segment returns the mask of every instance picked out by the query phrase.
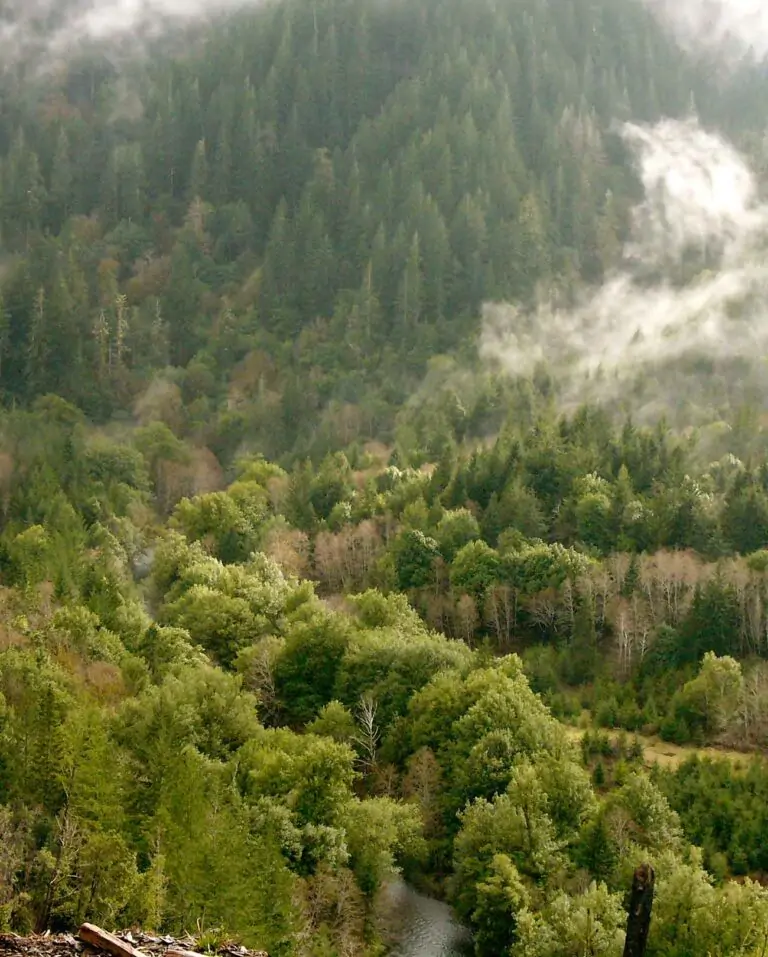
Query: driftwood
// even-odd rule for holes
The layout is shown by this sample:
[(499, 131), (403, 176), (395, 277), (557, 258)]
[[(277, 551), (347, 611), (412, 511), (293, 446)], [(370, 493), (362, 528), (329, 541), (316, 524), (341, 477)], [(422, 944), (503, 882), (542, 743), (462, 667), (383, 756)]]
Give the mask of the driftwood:
[(644, 864), (636, 869), (633, 880), (624, 953), (624, 957), (644, 957), (646, 951), (652, 911), (655, 881), (655, 871), (649, 864)]
[(80, 939), (96, 950), (106, 952), (115, 957), (148, 957), (130, 943), (126, 942), (94, 925), (85, 922), (80, 928), (78, 934)]

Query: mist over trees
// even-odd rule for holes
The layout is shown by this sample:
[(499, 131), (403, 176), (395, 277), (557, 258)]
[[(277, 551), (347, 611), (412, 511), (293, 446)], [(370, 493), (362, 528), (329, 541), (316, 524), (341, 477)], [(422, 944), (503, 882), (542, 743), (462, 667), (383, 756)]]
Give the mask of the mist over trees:
[[(731, 140), (754, 172), (757, 203), (765, 187), (765, 74), (747, 63), (723, 76), (708, 59), (684, 53), (644, 5), (634, 0), (418, 0), (284, 0), (244, 11), (126, 58), (82, 50), (45, 65), (9, 55), (0, 78), (0, 932), (70, 930), (83, 921), (239, 941), (277, 957), (375, 957), (388, 945), (382, 891), (395, 874), (447, 900), (472, 932), (478, 957), (619, 957), (632, 870), (643, 861), (655, 867), (658, 886), (648, 954), (758, 957), (768, 938), (764, 761), (699, 758), (697, 747), (762, 752), (768, 742), (768, 471), (762, 354), (668, 356), (622, 392), (620, 408), (567, 407), (562, 378), (541, 362), (515, 377), (478, 357), (478, 335), (487, 303), (511, 303), (529, 323), (545, 300), (571, 309), (585, 286), (600, 287), (619, 265), (644, 188), (620, 128), (691, 115)], [(650, 767), (658, 736), (692, 751), (682, 766)], [(674, 281), (705, 285), (712, 261), (692, 256)], [(737, 300), (727, 305), (735, 322), (749, 313)]]
[(525, 8), (474, 4), (337, 3), (277, 4), (218, 26), (184, 57), (142, 59), (134, 71), (91, 59), (76, 60), (39, 81), (10, 70), (3, 75), (2, 155), (3, 323), (0, 357), (6, 401), (23, 401), (53, 391), (102, 421), (118, 412), (169, 404), (180, 389), (185, 410), (178, 425), (226, 459), (244, 441), (276, 456), (287, 451), (320, 452), (359, 439), (391, 437), (396, 408), (421, 380), (428, 357), (456, 349), (476, 332), (484, 300), (529, 301), (541, 284), (568, 292), (580, 280), (598, 281), (616, 263), (639, 188), (613, 123), (684, 115), (694, 101), (705, 121), (719, 121), (747, 142), (763, 91), (762, 79), (749, 76), (721, 92), (704, 67), (689, 63), (641, 5), (526, 3)]

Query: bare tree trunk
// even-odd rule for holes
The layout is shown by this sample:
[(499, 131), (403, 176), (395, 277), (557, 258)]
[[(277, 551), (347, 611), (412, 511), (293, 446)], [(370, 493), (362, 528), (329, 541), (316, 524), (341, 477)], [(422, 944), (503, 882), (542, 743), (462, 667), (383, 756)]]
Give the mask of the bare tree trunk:
[(654, 869), (648, 864), (642, 864), (635, 871), (632, 888), (624, 953), (624, 957), (644, 957), (646, 950), (653, 903), (655, 876)]
[(369, 696), (363, 696), (360, 701), (357, 715), (360, 732), (355, 736), (354, 740), (360, 747), (362, 751), (361, 761), (367, 772), (372, 773), (376, 768), (376, 759), (380, 737), (380, 731), (376, 720), (377, 714), (377, 703)]

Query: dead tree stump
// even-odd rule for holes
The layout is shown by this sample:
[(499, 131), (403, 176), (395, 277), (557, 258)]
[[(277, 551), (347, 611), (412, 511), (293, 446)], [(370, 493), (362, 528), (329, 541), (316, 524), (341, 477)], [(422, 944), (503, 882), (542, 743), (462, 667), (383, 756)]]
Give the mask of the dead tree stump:
[(634, 874), (627, 925), (626, 940), (624, 951), (624, 957), (644, 957), (646, 951), (652, 911), (655, 881), (655, 871), (649, 864), (643, 864), (636, 869)]

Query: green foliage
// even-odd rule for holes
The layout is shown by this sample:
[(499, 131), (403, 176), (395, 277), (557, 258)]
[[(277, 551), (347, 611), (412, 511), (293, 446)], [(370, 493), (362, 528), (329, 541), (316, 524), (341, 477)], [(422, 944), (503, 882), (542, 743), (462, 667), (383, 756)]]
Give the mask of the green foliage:
[(468, 806), (461, 816), (462, 826), (455, 843), (455, 861), (456, 881), (461, 890), (457, 898), (457, 908), (460, 914), (468, 917), (476, 907), (475, 895), (479, 879), (491, 863), (495, 853), (506, 853), (521, 872), (537, 880), (545, 879), (553, 874), (560, 862), (561, 848), (557, 840), (553, 823), (547, 812), (548, 802), (547, 794), (533, 764), (522, 764), (514, 768), (508, 790), (491, 802), (480, 800)]
[(355, 776), (353, 768), (354, 755), (349, 746), (324, 737), (299, 736), (282, 729), (263, 731), (251, 737), (242, 750), (240, 772), (245, 778), (245, 792), (251, 797), (281, 797), (291, 808), (298, 823), (331, 826), (341, 823), (344, 813), (344, 804), (350, 795), (350, 789)]
[(398, 588), (403, 591), (427, 586), (434, 580), (436, 560), (441, 556), (438, 544), (433, 538), (425, 536), (422, 531), (410, 529), (402, 532), (394, 548), (395, 569)]
[(350, 804), (346, 810), (346, 830), (351, 863), (362, 891), (369, 896), (379, 888), (388, 875), (392, 874), (398, 862), (418, 859), (423, 851), (421, 837), (421, 820), (415, 808), (400, 804), (389, 798), (383, 797)]
[(670, 807), (664, 795), (645, 773), (636, 772), (632, 774), (626, 784), (616, 790), (610, 797), (608, 803), (609, 813), (617, 809), (632, 822), (631, 841), (642, 847), (658, 853), (679, 848), (681, 841), (681, 830), (678, 816)]
[(366, 695), (377, 703), (377, 718), (385, 729), (397, 716), (405, 714), (410, 698), (441, 671), (463, 668), (470, 664), (472, 657), (467, 648), (459, 642), (448, 642), (441, 636), (427, 633), (423, 628), (406, 630), (402, 628), (366, 630), (350, 642), (338, 672), (336, 688), (341, 697), (351, 708)]
[[(268, 947), (275, 953), (290, 953), (292, 936), (300, 926), (293, 899), (295, 881), (271, 834), (261, 834), (252, 827), (247, 810), (227, 781), (226, 770), (189, 747), (184, 747), (166, 765), (157, 808), (152, 827), (158, 846), (164, 849), (162, 868), (166, 909), (174, 917), (167, 923), (179, 931), (204, 914), (209, 925), (229, 928), (251, 946)], [(233, 873), (232, 862), (236, 858), (240, 864)]]
[(561, 892), (555, 896), (540, 915), (528, 911), (519, 917), (518, 941), (511, 951), (514, 957), (574, 957), (587, 953), (602, 957), (617, 957), (623, 950), (623, 929), (626, 919), (619, 894), (611, 894), (604, 884), (592, 884), (586, 892), (573, 898)]
[(459, 550), (451, 566), (450, 574), (452, 585), (458, 590), (464, 591), (478, 597), (482, 596), (485, 592), (496, 579), (500, 568), (500, 563), (497, 553), (484, 542), (479, 541), (469, 543)]
[[(256, 496), (250, 495), (246, 501), (241, 487), (239, 496), (240, 502), (231, 494), (220, 492), (182, 500), (176, 508), (172, 522), (173, 526), (179, 528), (188, 540), (202, 542), (209, 546), (212, 553), (226, 563), (246, 560), (255, 548), (258, 540), (258, 522), (266, 516), (266, 493), (261, 491), (261, 513)], [(247, 512), (241, 507), (247, 504)]]
[(475, 928), (475, 944), (480, 953), (504, 953), (517, 938), (517, 923), (518, 915), (525, 907), (529, 899), (529, 893), (515, 866), (506, 854), (495, 854), (491, 863), (488, 876), (477, 884), (477, 904), (472, 914), (472, 922)]
[[(621, 952), (624, 896), (633, 865), (651, 859), (660, 877), (649, 955), (753, 955), (765, 950), (768, 904), (761, 886), (716, 880), (768, 871), (765, 769), (693, 761), (674, 771), (640, 772), (642, 749), (590, 735), (583, 743), (584, 768), (554, 714), (690, 741), (767, 746), (768, 480), (759, 373), (716, 363), (705, 387), (675, 381), (674, 427), (618, 423), (597, 407), (555, 414), (563, 386), (542, 368), (528, 381), (488, 371), (470, 353), (484, 302), (510, 301), (532, 318), (542, 298), (566, 305), (617, 267), (639, 183), (614, 131), (617, 118), (646, 122), (698, 112), (751, 152), (762, 179), (765, 75), (746, 66), (725, 77), (676, 47), (642, 5), (623, 0), (552, 4), (539, 0), (282, 2), (214, 21), (199, 42), (108, 71), (4, 71), (0, 125), (0, 773), (0, 929), (73, 929), (80, 921), (236, 937), (277, 957), (376, 953), (377, 891), (398, 871), (442, 887), (473, 932), (479, 957), (610, 957)], [(626, 399), (633, 406), (681, 371), (673, 362)]]
[(255, 699), (242, 691), (239, 679), (209, 665), (181, 668), (166, 678), (161, 685), (151, 687), (134, 699), (127, 701), (119, 717), (118, 735), (125, 744), (142, 762), (155, 769), (154, 775), (162, 776), (163, 762), (171, 755), (189, 745), (212, 759), (223, 760), (233, 755), (259, 728)]
[(158, 558), (160, 565), (155, 574), (156, 582), (169, 583), (175, 577), (174, 587), (167, 593), (160, 617), (165, 624), (186, 630), (193, 641), (212, 654), (222, 664), (231, 666), (241, 651), (264, 635), (281, 632), (290, 617), (301, 613), (302, 606), (312, 601), (311, 589), (298, 586), (285, 577), (277, 565), (261, 554), (254, 555), (247, 565), (224, 565), (215, 559), (203, 557), (200, 551), (177, 539), (169, 538)]
[(758, 953), (768, 933), (768, 896), (763, 888), (749, 881), (740, 890), (730, 884), (716, 889), (700, 867), (700, 855), (694, 855), (692, 863), (688, 864), (667, 858), (657, 889), (655, 909), (658, 921), (652, 928), (649, 943), (649, 953), (661, 955), (680, 955), (700, 946), (714, 954)]
[(687, 835), (705, 850), (705, 862), (711, 872), (718, 855), (725, 855), (726, 868), (736, 875), (761, 872), (765, 865), (764, 834), (768, 823), (764, 808), (764, 795), (768, 780), (762, 761), (752, 760), (744, 767), (734, 766), (732, 762), (725, 760), (699, 759), (694, 756), (675, 770), (660, 775), (658, 783), (679, 815)]
[(278, 694), (285, 710), (285, 718), (288, 724), (306, 724), (318, 716), (322, 708), (333, 700), (339, 670), (350, 640), (350, 630), (341, 619), (328, 615), (322, 615), (312, 621), (297, 625), (288, 636), (275, 668), (275, 681)]
[(307, 733), (316, 735), (329, 737), (339, 742), (351, 744), (357, 735), (357, 725), (351, 712), (340, 701), (332, 701), (322, 707), (316, 719), (307, 725)]
[(468, 509), (456, 509), (445, 513), (436, 527), (435, 535), (442, 555), (447, 564), (451, 564), (458, 553), (467, 545), (480, 538), (480, 528), (476, 518)]
[(721, 735), (731, 726), (744, 699), (744, 683), (740, 664), (731, 657), (718, 658), (713, 652), (708, 652), (704, 657), (699, 674), (692, 680), (686, 683), (672, 700), (673, 719), (678, 726), (683, 722), (693, 738), (715, 738)]

